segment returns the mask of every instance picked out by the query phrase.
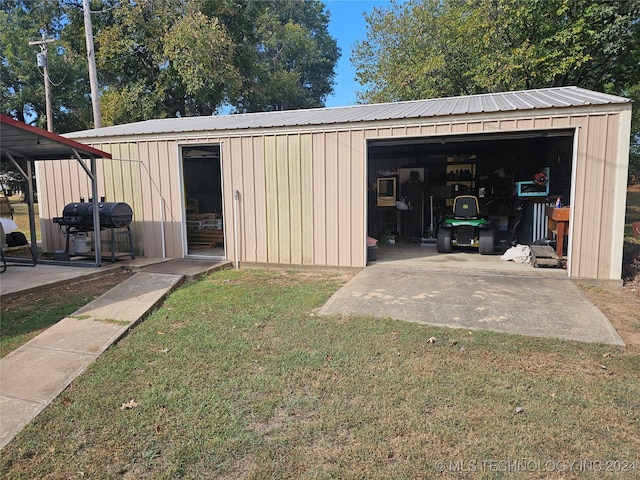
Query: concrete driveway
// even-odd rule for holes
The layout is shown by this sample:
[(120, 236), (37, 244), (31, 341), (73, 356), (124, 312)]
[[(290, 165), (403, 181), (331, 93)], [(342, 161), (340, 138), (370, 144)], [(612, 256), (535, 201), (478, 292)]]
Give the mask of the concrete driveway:
[(587, 342), (595, 342), (624, 346), (623, 341), (605, 316), (583, 296), (577, 286), (566, 277), (566, 272), (557, 270), (553, 271), (500, 261), (498, 256), (480, 256), (476, 253), (454, 253), (454, 254), (379, 262), (364, 269), (331, 297), (321, 310), (322, 315), (367, 315), (456, 328), (481, 329), (532, 336), (557, 338)]

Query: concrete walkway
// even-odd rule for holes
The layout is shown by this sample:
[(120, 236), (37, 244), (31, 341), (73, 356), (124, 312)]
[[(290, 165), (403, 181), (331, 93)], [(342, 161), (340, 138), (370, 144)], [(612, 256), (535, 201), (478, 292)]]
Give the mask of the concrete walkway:
[[(139, 272), (53, 326), (0, 360), (0, 449), (7, 444), (52, 401), (95, 359), (163, 300), (165, 296), (187, 278), (193, 279), (200, 274), (227, 266), (227, 262), (200, 262), (188, 260), (179, 260), (155, 265), (154, 272), (163, 270), (160, 265), (166, 264), (165, 269), (168, 273)], [(98, 272), (84, 270), (87, 275), (94, 275)]]

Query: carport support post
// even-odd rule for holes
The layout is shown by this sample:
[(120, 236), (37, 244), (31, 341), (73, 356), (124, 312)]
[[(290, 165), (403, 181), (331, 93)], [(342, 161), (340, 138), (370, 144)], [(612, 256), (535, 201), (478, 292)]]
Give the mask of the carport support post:
[(34, 263), (37, 263), (38, 254), (35, 218), (35, 213), (33, 191), (33, 180), (34, 160), (27, 160), (27, 175), (28, 203), (29, 218), (31, 242), (31, 246)]
[[(91, 181), (92, 191), (93, 211), (94, 233), (94, 240), (95, 260), (96, 266), (101, 266), (101, 252), (100, 229), (100, 222), (98, 200), (99, 202), (96, 175), (96, 157), (92, 155), (90, 158)], [(111, 241), (114, 241), (113, 237)]]
[(97, 267), (101, 266), (101, 252), (100, 229), (100, 225), (97, 183), (96, 166), (96, 159), (95, 155), (90, 155), (90, 168), (88, 169), (79, 153), (74, 148), (73, 152), (78, 162), (85, 172), (90, 178), (91, 184), (93, 211), (94, 235), (95, 265)]

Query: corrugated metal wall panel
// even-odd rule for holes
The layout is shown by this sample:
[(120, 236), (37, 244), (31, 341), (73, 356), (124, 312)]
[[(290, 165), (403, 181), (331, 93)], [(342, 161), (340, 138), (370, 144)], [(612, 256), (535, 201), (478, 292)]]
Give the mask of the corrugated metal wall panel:
[(451, 132), (454, 133), (466, 133), (468, 130), (468, 125), (465, 123), (456, 123), (451, 125)]
[(622, 225), (616, 226), (613, 212), (615, 207), (616, 173), (615, 159), (617, 158), (617, 142), (618, 118), (613, 115), (606, 115), (606, 133), (605, 137), (603, 169), (604, 169), (603, 180), (602, 199), (600, 212), (601, 224), (599, 233), (601, 241), (597, 269), (597, 277), (602, 277), (608, 274), (611, 267), (609, 257), (612, 249), (613, 235), (614, 228), (625, 228)]
[(163, 234), (162, 217), (166, 215), (166, 209), (162, 209), (163, 211), (161, 216), (161, 206), (166, 201), (159, 187), (158, 170), (150, 168), (151, 164), (149, 149), (150, 142), (138, 142), (137, 156), (141, 163), (141, 168), (140, 191), (142, 205), (138, 206), (141, 210), (141, 216), (134, 217), (134, 221), (142, 223), (141, 230), (141, 234), (144, 240), (144, 252), (145, 256), (162, 257), (162, 238)]
[(255, 240), (256, 244), (254, 248), (256, 253), (256, 261), (261, 262), (266, 262), (268, 257), (267, 250), (267, 232), (268, 228), (267, 217), (267, 209), (265, 175), (265, 148), (264, 137), (253, 137), (252, 145), (253, 155), (253, 161), (255, 176), (253, 183), (254, 189), (255, 203), (253, 206), (253, 219), (254, 217), (256, 235)]
[(267, 262), (274, 263), (279, 263), (279, 230), (278, 225), (279, 221), (278, 212), (278, 186), (277, 169), (276, 136), (267, 136), (265, 139), (265, 149), (264, 153), (265, 169), (266, 207), (267, 237)]
[[(224, 209), (223, 216), (223, 221), (225, 241), (225, 253), (228, 259), (236, 259), (236, 243), (238, 250), (238, 259), (247, 257), (247, 246), (255, 243), (255, 239), (251, 239), (255, 232), (253, 217), (246, 215), (245, 202), (252, 202), (252, 193), (248, 192), (244, 185), (246, 181), (251, 182), (252, 173), (251, 162), (244, 162), (245, 145), (241, 138), (232, 138), (225, 142), (221, 156), (222, 165), (221, 166), (223, 177), (231, 177), (229, 182), (223, 182)], [(239, 191), (239, 199), (235, 199), (235, 190)], [(238, 232), (236, 232), (236, 220), (238, 224)], [(240, 159), (234, 163), (231, 159)], [(222, 161), (229, 158), (229, 162)], [(239, 237), (236, 242), (236, 233)], [(247, 138), (249, 145), (251, 139)]]
[[(276, 136), (276, 175), (277, 217), (278, 239), (277, 252), (278, 250), (277, 263), (291, 263), (291, 222), (290, 217), (291, 213), (290, 209), (291, 205), (291, 192), (289, 184), (288, 140), (286, 136)], [(267, 208), (272, 208), (269, 204)]]
[[(518, 118), (510, 115), (452, 123), (439, 118), (416, 120), (416, 124), (394, 127), (372, 127), (344, 130), (316, 129), (312, 132), (268, 134), (215, 138), (207, 137), (172, 140), (146, 140), (116, 147), (117, 141), (97, 146), (113, 153), (119, 148), (118, 156), (141, 160), (144, 166), (136, 172), (112, 161), (104, 174), (105, 182), (112, 183), (113, 195), (139, 190), (130, 200), (136, 203), (135, 218), (140, 217), (146, 255), (159, 255), (159, 197), (165, 197), (166, 255), (179, 257), (184, 254), (184, 214), (179, 145), (186, 143), (212, 144), (219, 142), (222, 146), (224, 206), (228, 258), (233, 259), (233, 191), (236, 187), (242, 195), (240, 205), (240, 261), (247, 261), (335, 266), (365, 266), (366, 210), (366, 139), (472, 132), (489, 132), (575, 127), (579, 129), (575, 172), (572, 232), (572, 276), (609, 278), (612, 270), (609, 261), (613, 247), (608, 233), (613, 226), (609, 213), (614, 206), (613, 196), (618, 194), (609, 162), (615, 162), (619, 114), (590, 113), (570, 115), (560, 112), (556, 115)], [(61, 187), (74, 200), (87, 185), (76, 165), (54, 162), (47, 165), (45, 178), (38, 180), (43, 187), (41, 207), (43, 219), (58, 216), (65, 203), (54, 195)], [(53, 236), (52, 227), (48, 224), (43, 235)], [(376, 168), (373, 161), (367, 168)]]
[(290, 195), (289, 209), (290, 213), (289, 218), (291, 235), (290, 242), (290, 261), (287, 263), (298, 264), (302, 264), (302, 248), (303, 240), (302, 217), (303, 216), (302, 207), (301, 168), (301, 160), (300, 137), (296, 135), (287, 136), (288, 141), (286, 154), (289, 173), (288, 178), (288, 188)]
[[(141, 189), (140, 164), (138, 160), (138, 145), (131, 143), (125, 143), (106, 146), (111, 149), (112, 159), (101, 160), (102, 173), (99, 177), (100, 185), (98, 189), (100, 197), (104, 196), (107, 202), (124, 202), (131, 206), (134, 220), (131, 226), (135, 252), (138, 256), (144, 254), (144, 242), (143, 223), (135, 220), (143, 218), (143, 201)], [(119, 235), (116, 239), (116, 251), (126, 252), (130, 251), (127, 235)], [(111, 242), (110, 231), (101, 233), (102, 241), (102, 247), (105, 252), (111, 249), (110, 240)]]
[(500, 129), (503, 130), (508, 131), (515, 130), (516, 128), (517, 123), (515, 119), (511, 119), (507, 120), (504, 120), (500, 122)]
[(483, 123), (481, 122), (469, 122), (467, 123), (466, 124), (468, 133), (469, 132), (481, 132), (483, 129)]
[(338, 172), (337, 176), (338, 184), (337, 198), (338, 206), (338, 263), (335, 265), (350, 265), (352, 261), (352, 255), (351, 228), (353, 220), (352, 217), (352, 208), (355, 198), (352, 194), (352, 153), (350, 131), (338, 132), (337, 145), (338, 149), (337, 154), (337, 164)]
[(408, 126), (406, 129), (406, 135), (409, 136), (416, 136), (421, 135), (421, 127), (419, 126)]
[(442, 123), (437, 125), (436, 128), (436, 133), (439, 134), (447, 134), (451, 133), (451, 124), (447, 122), (448, 123)]
[(314, 194), (312, 199), (313, 207), (313, 252), (314, 264), (319, 265), (327, 265), (327, 205), (326, 194), (327, 190), (326, 179), (326, 158), (325, 133), (314, 133), (312, 136), (312, 142), (311, 147), (313, 152), (312, 163), (312, 186)]
[(605, 167), (604, 156), (606, 145), (606, 117), (597, 117), (589, 116), (589, 135), (587, 141), (587, 148), (583, 153), (581, 160), (585, 163), (586, 174), (584, 203), (578, 211), (581, 212), (581, 219), (584, 231), (583, 235), (585, 247), (583, 253), (584, 257), (580, 262), (584, 272), (581, 276), (594, 277), (597, 273), (600, 253), (602, 249), (600, 231), (603, 227), (602, 211), (604, 171)]
[(366, 264), (366, 209), (365, 207), (367, 199), (366, 179), (367, 175), (365, 158), (366, 156), (364, 136), (362, 130), (355, 130), (350, 132), (351, 170), (351, 200), (349, 203), (351, 210), (351, 221), (349, 238), (351, 245), (351, 257), (348, 266), (362, 266)]
[(572, 263), (571, 261), (572, 274), (578, 277), (583, 276), (583, 267), (585, 256), (585, 246), (583, 242), (584, 235), (583, 226), (583, 217), (579, 210), (584, 207), (586, 193), (588, 189), (585, 183), (587, 175), (586, 157), (583, 153), (587, 147), (588, 138), (590, 134), (589, 129), (589, 122), (587, 116), (577, 116), (572, 118), (572, 124), (578, 127), (578, 136), (577, 157), (575, 163), (573, 174), (574, 179), (572, 208), (573, 207), (572, 221), (570, 225), (570, 231), (572, 234)]
[(534, 126), (534, 120), (531, 118), (520, 118), (516, 120), (516, 129), (525, 130), (532, 130)]
[(163, 140), (155, 142), (150, 142), (148, 151), (150, 164), (149, 169), (153, 172), (158, 172), (158, 187), (165, 200), (164, 223), (166, 256), (174, 258), (181, 258), (186, 251), (184, 244), (184, 211), (182, 195), (182, 180), (181, 167), (178, 155), (177, 141), (170, 141)]
[(611, 233), (614, 228), (609, 210), (613, 198), (606, 198), (615, 188), (615, 182), (606, 164), (612, 148), (609, 144), (617, 136), (617, 120), (604, 115), (572, 118), (572, 123), (580, 126), (577, 164), (575, 173), (574, 200), (572, 207), (573, 222), (571, 226), (572, 236), (572, 275), (577, 277), (594, 278), (610, 278), (615, 266), (610, 265)]
[(313, 183), (311, 164), (311, 134), (301, 135), (293, 134), (266, 138), (264, 160), (266, 203), (267, 258), (268, 262), (287, 264), (314, 264), (314, 233), (313, 212), (314, 208)]
[[(237, 167), (231, 162), (232, 167), (233, 186), (240, 191), (238, 224), (243, 226), (239, 232), (239, 246), (241, 257), (246, 261), (257, 262), (256, 247), (257, 243), (255, 207), (256, 203), (256, 194), (253, 155), (253, 137), (233, 138), (229, 140), (231, 158), (241, 159)], [(236, 231), (231, 231), (234, 224), (227, 218), (225, 228), (228, 238), (234, 242)], [(240, 174), (235, 174), (238, 169)], [(228, 166), (224, 165), (225, 171)]]
[(339, 177), (338, 136), (338, 132), (328, 132), (324, 134), (325, 179), (325, 202), (326, 214), (325, 218), (326, 230), (325, 243), (326, 241), (326, 256), (325, 265), (334, 266), (340, 265), (339, 261), (340, 229), (339, 225), (340, 215)]
[(312, 138), (310, 134), (301, 135), (300, 148), (300, 158), (301, 164), (300, 168), (301, 174), (300, 183), (302, 195), (301, 196), (302, 218), (301, 226), (302, 230), (302, 264), (307, 265), (314, 265), (314, 232), (315, 228), (314, 221), (314, 206), (313, 169), (312, 167), (313, 161)]

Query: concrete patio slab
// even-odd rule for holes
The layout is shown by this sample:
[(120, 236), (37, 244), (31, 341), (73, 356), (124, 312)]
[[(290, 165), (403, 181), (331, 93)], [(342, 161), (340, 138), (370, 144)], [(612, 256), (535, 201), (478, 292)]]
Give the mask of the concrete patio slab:
[(597, 342), (623, 346), (624, 342), (604, 315), (584, 297), (574, 283), (567, 278), (529, 275), (524, 276), (498, 272), (467, 270), (430, 270), (423, 267), (387, 263), (370, 266), (360, 272), (330, 298), (320, 311), (321, 315), (367, 315), (456, 328), (481, 329), (532, 336), (557, 338), (587, 342)]

